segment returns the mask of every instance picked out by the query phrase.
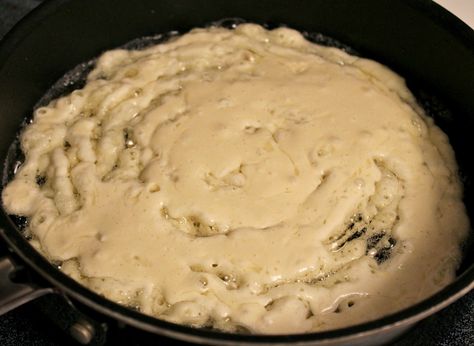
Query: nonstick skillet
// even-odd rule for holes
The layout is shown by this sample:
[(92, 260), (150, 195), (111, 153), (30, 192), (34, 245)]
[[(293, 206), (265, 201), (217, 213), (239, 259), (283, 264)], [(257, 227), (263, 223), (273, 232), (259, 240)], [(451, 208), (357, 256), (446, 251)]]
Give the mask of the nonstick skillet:
[[(473, 143), (471, 132), (474, 127), (474, 35), (472, 30), (435, 4), (422, 0), (304, 1), (289, 2), (279, 1), (239, 1), (231, 2), (209, 1), (71, 1), (48, 1), (28, 17), (5, 39), (0, 48), (0, 155), (5, 162), (3, 183), (8, 179), (18, 159), (18, 151), (11, 147), (23, 119), (28, 118), (34, 106), (64, 73), (82, 62), (88, 61), (103, 51), (123, 44), (135, 38), (177, 30), (181, 32), (225, 18), (239, 18), (272, 26), (283, 23), (299, 30), (327, 35), (312, 37), (327, 44), (337, 45), (341, 42), (362, 55), (386, 64), (405, 77), (427, 111), (449, 136), (457, 155), (465, 187), (465, 200), (469, 215), (473, 215), (471, 178), (473, 173), (469, 150)], [(436, 295), (410, 308), (382, 319), (361, 325), (330, 332), (296, 335), (275, 336), (235, 335), (178, 326), (151, 318), (108, 301), (84, 288), (63, 274), (32, 249), (19, 230), (23, 221), (1, 214), (1, 234), (14, 252), (0, 263), (1, 307), (5, 310), (43, 294), (55, 293), (59, 304), (73, 304), (72, 312), (61, 314), (61, 323), (81, 342), (102, 343), (107, 336), (107, 326), (118, 322), (132, 325), (138, 329), (190, 341), (220, 344), (274, 344), (279, 343), (308, 344), (377, 344), (395, 337), (417, 321), (435, 312), (456, 299), (474, 286), (473, 245), (465, 245), (465, 256), (457, 281)], [(69, 76), (53, 88), (53, 94), (68, 91), (80, 85), (77, 74)], [(19, 264), (28, 267), (31, 278), (26, 281), (18, 274), (12, 283), (9, 272), (18, 273)]]

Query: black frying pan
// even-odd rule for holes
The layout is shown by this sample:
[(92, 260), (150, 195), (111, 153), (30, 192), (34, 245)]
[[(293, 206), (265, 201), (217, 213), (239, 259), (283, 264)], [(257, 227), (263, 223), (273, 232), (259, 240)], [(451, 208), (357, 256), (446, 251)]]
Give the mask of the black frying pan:
[[(223, 2), (218, 0), (198, 1), (189, 0), (139, 1), (115, 0), (52, 0), (45, 3), (11, 32), (0, 47), (0, 157), (5, 160), (3, 184), (9, 178), (19, 153), (11, 146), (23, 120), (29, 117), (34, 106), (58, 78), (81, 62), (88, 61), (103, 51), (123, 44), (135, 38), (175, 30), (183, 32), (197, 26), (202, 26), (223, 18), (242, 18), (248, 21), (277, 25), (281, 23), (303, 31), (323, 33), (351, 47), (361, 55), (380, 61), (407, 78), (410, 86), (428, 112), (449, 136), (457, 155), (465, 187), (465, 201), (471, 220), (474, 214), (473, 167), (468, 148), (474, 147), (474, 94), (474, 34), (472, 30), (438, 6), (427, 0), (358, 0), (313, 0), (288, 2), (273, 0)], [(0, 217), (0, 233), (13, 251), (11, 257), (0, 260), (0, 312), (45, 293), (59, 293), (60, 301), (77, 304), (84, 310), (65, 315), (61, 321), (80, 342), (102, 343), (107, 329), (100, 321), (111, 323), (119, 321), (145, 331), (170, 336), (184, 340), (217, 344), (248, 344), (287, 343), (331, 345), (377, 344), (392, 339), (421, 319), (435, 312), (461, 296), (474, 287), (474, 249), (468, 243), (465, 248), (465, 256), (456, 281), (434, 296), (405, 310), (375, 321), (348, 328), (320, 333), (278, 336), (238, 335), (185, 327), (157, 320), (113, 303), (91, 292), (61, 273), (30, 246), (19, 230), (19, 221), (2, 213)], [(8, 274), (16, 269), (19, 263), (25, 263), (37, 277), (34, 282), (38, 285), (12, 283)], [(76, 77), (56, 86), (53, 91), (61, 93), (79, 85)], [(332, 44), (336, 42), (319, 37), (323, 41)]]

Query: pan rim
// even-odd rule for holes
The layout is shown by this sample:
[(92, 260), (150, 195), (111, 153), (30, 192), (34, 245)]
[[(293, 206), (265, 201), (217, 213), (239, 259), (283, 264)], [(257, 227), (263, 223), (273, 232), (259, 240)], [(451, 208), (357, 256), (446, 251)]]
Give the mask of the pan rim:
[[(189, 341), (217, 341), (225, 343), (279, 343), (298, 342), (303, 344), (317, 341), (324, 342), (333, 342), (356, 338), (374, 334), (389, 328), (406, 326), (422, 319), (442, 309), (474, 288), (474, 263), (452, 283), (434, 295), (418, 303), (400, 311), (373, 321), (367, 322), (353, 326), (329, 331), (303, 334), (277, 335), (244, 335), (205, 330), (179, 325), (165, 321), (133, 311), (118, 304), (108, 300), (84, 287), (52, 266), (46, 259), (39, 254), (17, 230), (11, 219), (2, 208), (0, 227), (0, 234), (16, 254), (28, 265), (53, 285), (75, 299), (106, 315), (143, 330), (182, 339), (185, 335)], [(0, 42), (0, 72), (9, 54), (21, 40), (25, 38), (35, 26), (70, 0), (47, 0), (22, 19)], [(456, 33), (462, 41), (463, 45), (474, 52), (474, 31), (459, 19), (445, 10), (440, 5), (428, 0), (402, 0), (407, 4), (422, 10), (440, 25)]]

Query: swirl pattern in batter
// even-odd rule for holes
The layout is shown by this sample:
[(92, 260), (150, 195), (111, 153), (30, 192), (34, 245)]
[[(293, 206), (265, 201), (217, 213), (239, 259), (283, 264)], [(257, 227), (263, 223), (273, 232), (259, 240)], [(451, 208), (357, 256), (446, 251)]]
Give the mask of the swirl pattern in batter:
[(140, 51), (114, 50), (102, 54), (84, 87), (37, 110), (20, 138), (26, 161), (3, 192), (3, 201), (8, 212), (28, 217), (32, 242), (49, 260), (61, 263), (60, 269), (93, 290), (113, 300), (162, 319), (194, 326), (209, 326), (232, 332), (247, 330), (256, 333), (297, 333), (332, 329), (371, 320), (406, 307), (433, 294), (453, 280), (460, 257), (460, 244), (469, 228), (454, 156), (446, 137), (422, 111), (400, 77), (378, 63), (306, 41), (297, 31), (285, 28), (268, 31), (257, 25), (243, 24), (232, 30), (221, 28), (196, 29), (180, 37)]

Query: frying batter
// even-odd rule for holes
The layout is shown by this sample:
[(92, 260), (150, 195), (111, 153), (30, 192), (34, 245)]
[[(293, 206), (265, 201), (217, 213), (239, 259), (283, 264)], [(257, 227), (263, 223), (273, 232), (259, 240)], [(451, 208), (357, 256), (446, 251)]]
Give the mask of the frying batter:
[(284, 28), (268, 31), (257, 25), (245, 24), (231, 30), (220, 28), (196, 29), (172, 41), (139, 51), (113, 50), (101, 55), (84, 88), (36, 110), (33, 121), (20, 135), (25, 160), (15, 177), (3, 191), (3, 201), (7, 212), (28, 217), (33, 244), (50, 260), (81, 283), (112, 300), (165, 320), (195, 326), (210, 326), (232, 332), (249, 331), (255, 333), (297, 333), (333, 329), (374, 319), (401, 309), (430, 296), (453, 280), (460, 258), (460, 245), (469, 228), (454, 156), (446, 135), (427, 118), (405, 85), (403, 79), (380, 64), (306, 41), (300, 33)]

